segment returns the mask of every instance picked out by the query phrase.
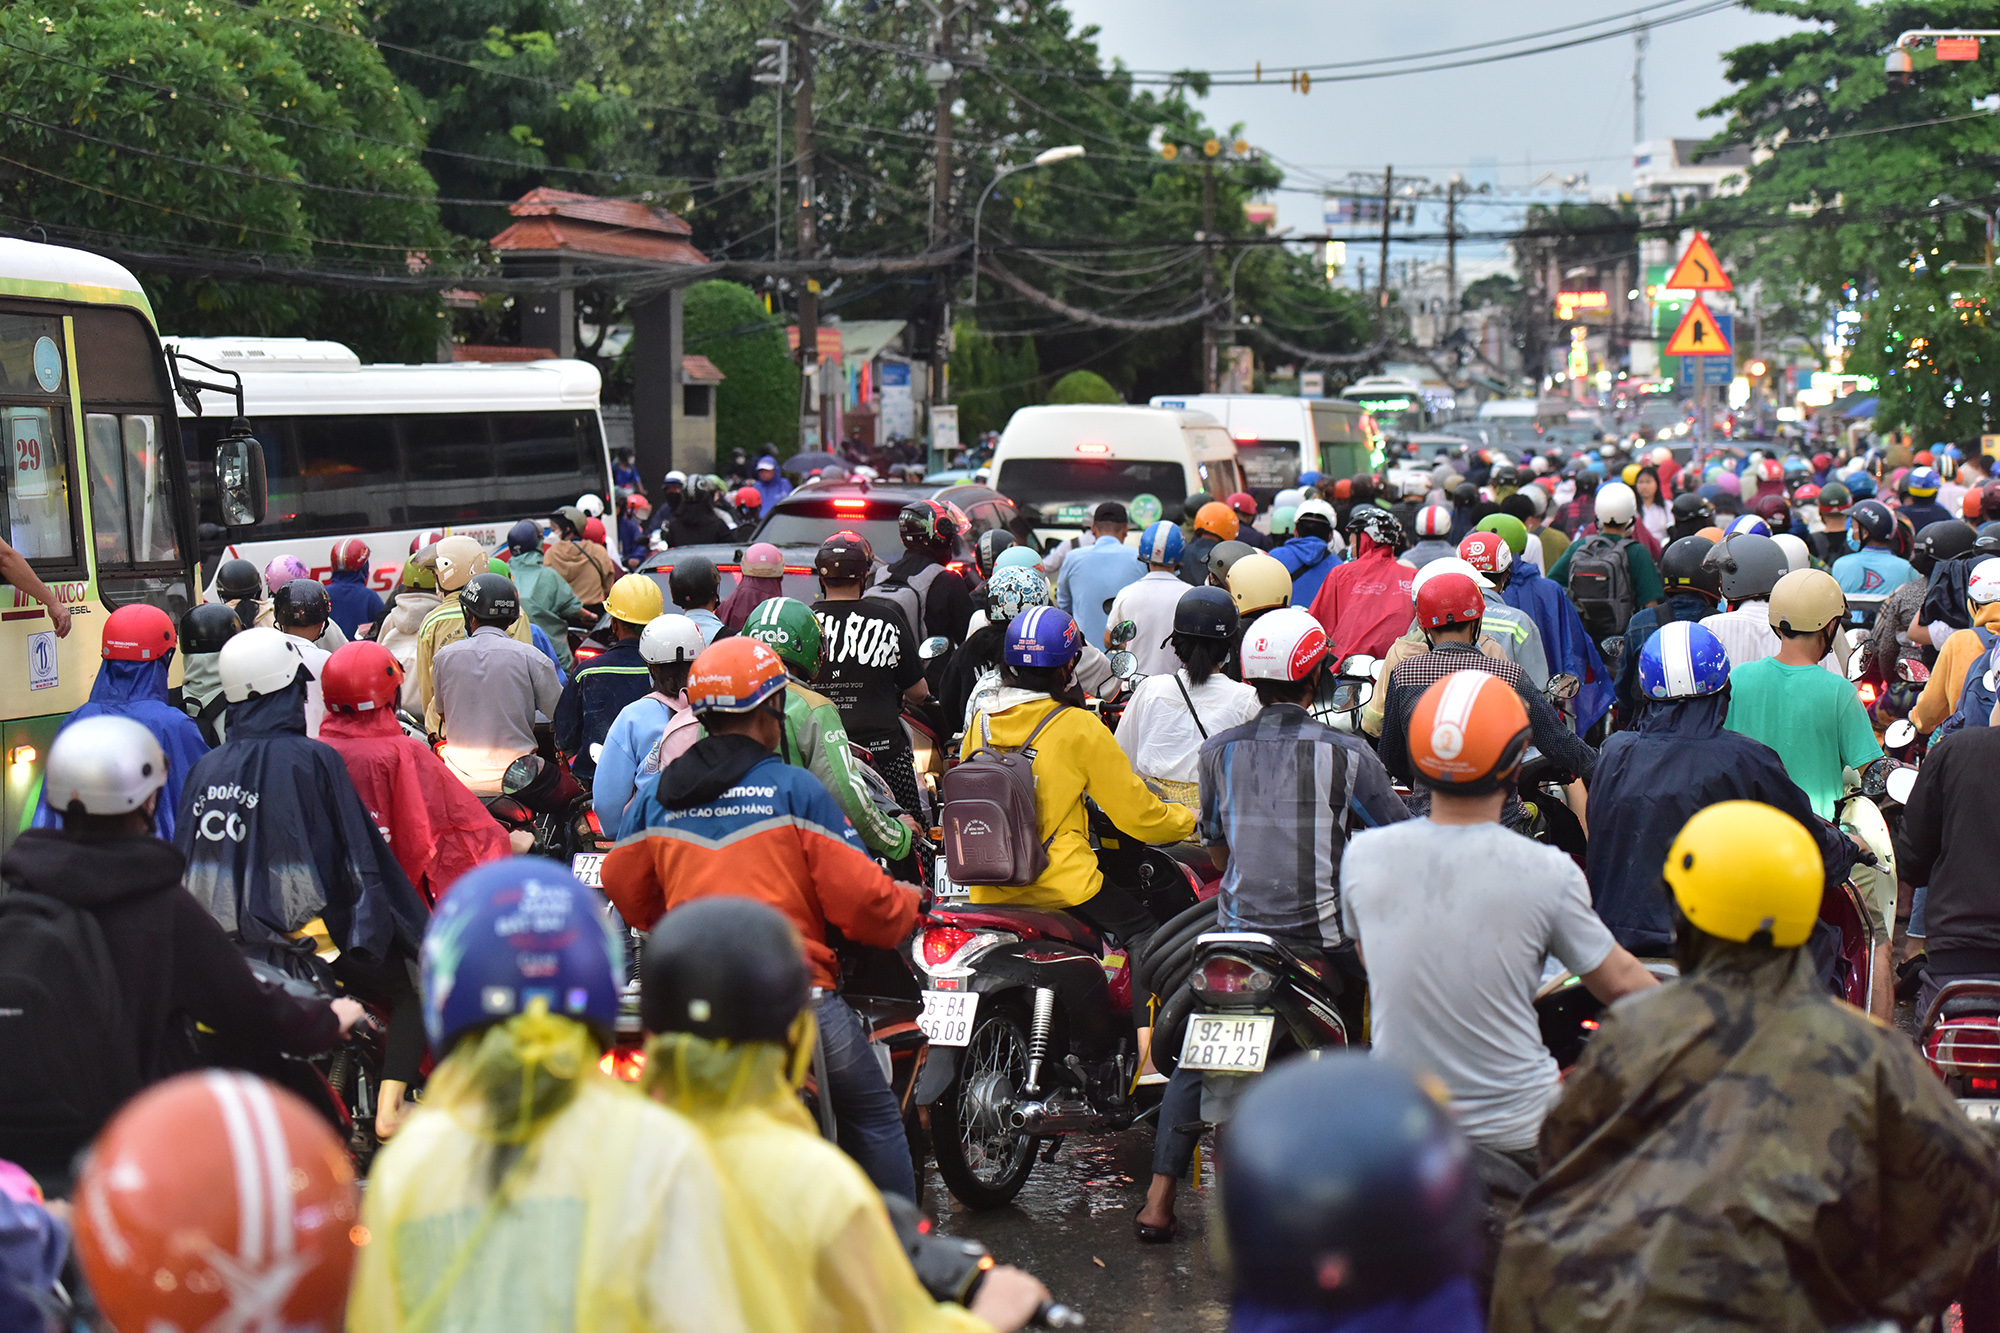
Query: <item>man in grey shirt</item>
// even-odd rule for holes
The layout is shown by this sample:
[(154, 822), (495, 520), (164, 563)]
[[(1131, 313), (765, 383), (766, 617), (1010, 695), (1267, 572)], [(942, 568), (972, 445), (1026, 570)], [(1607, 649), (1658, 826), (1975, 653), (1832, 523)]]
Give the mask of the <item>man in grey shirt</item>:
[(459, 604), (467, 625), (467, 637), (440, 648), (433, 662), (433, 681), (445, 744), (440, 756), (474, 793), (499, 793), (506, 768), (517, 758), (536, 752), (534, 727), (537, 714), (552, 718), (562, 693), (560, 676), (553, 662), (538, 649), (511, 637), (506, 630), (521, 613), (518, 594), (510, 581), (495, 573), (473, 577), (461, 594)]

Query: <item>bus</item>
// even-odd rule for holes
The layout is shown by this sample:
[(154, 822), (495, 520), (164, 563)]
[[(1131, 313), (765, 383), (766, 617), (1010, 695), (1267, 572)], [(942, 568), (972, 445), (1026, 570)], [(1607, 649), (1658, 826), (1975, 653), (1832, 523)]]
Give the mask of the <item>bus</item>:
[[(491, 548), (503, 543), (510, 525), (525, 517), (545, 521), (555, 509), (595, 493), (612, 513), (611, 466), (599, 409), (600, 373), (586, 361), (558, 360), (506, 363), (368, 364), (338, 342), (288, 338), (166, 338), (167, 344), (184, 355), (238, 373), (269, 480), (268, 519), (203, 548), (204, 566), (211, 577), (221, 559), (244, 557), (261, 568), (281, 553), (295, 555), (322, 581), (331, 573), (330, 549), (343, 538), (360, 537), (371, 547), (369, 584), (385, 595), (395, 583), (415, 541), (436, 531), (470, 536)], [(197, 457), (226, 426), (226, 400), (204, 393), (205, 416), (182, 423), (183, 446)], [(607, 520), (607, 547), (618, 555), (616, 524)]]
[(1341, 391), (1341, 399), (1358, 404), (1371, 414), (1386, 432), (1401, 434), (1421, 433), (1434, 424), (1431, 401), (1421, 384), (1413, 380), (1396, 376), (1366, 376)]
[(1205, 412), (1222, 422), (1233, 439), (1246, 490), (1261, 507), (1268, 507), (1279, 491), (1297, 487), (1302, 473), (1314, 470), (1336, 481), (1369, 472), (1384, 465), (1382, 433), (1372, 415), (1357, 404), (1335, 399), (1311, 399), (1275, 394), (1196, 394), (1152, 397), (1152, 406)]
[[(79, 250), (0, 238), (0, 418), (9, 457), (0, 471), (0, 509), (7, 537), (73, 616), (71, 633), (58, 639), (45, 609), (18, 589), (0, 583), (0, 842), (10, 841), (32, 813), (50, 740), (67, 715), (87, 700), (99, 668), (103, 617), (121, 605), (151, 602), (177, 619), (197, 599), (197, 533), (205, 529), (221, 536), (264, 520), (260, 454), (234, 422), (243, 410), (227, 384), (185, 378), (164, 353), (149, 302), (134, 275), (111, 260)], [(186, 449), (174, 393), (194, 382), (210, 384), (222, 413), (199, 453)], [(215, 373), (185, 366), (194, 377)]]

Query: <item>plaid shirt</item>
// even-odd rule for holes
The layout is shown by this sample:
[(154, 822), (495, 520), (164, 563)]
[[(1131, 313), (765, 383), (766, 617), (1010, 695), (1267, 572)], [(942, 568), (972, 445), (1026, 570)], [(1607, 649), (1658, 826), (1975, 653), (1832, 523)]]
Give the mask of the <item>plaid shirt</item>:
[[(1502, 677), (1511, 683), (1527, 708), (1534, 745), (1571, 775), (1588, 780), (1595, 767), (1597, 753), (1569, 729), (1541, 693), (1530, 687), (1519, 665), (1490, 658), (1468, 644), (1443, 641), (1427, 652), (1405, 659), (1391, 672), (1380, 749), (1383, 764), (1401, 781), (1414, 781), (1415, 770), (1408, 749), (1408, 723), (1425, 690), (1448, 674), (1463, 669), (1483, 670)], [(1509, 796), (1508, 813), (1514, 812), (1518, 798)]]

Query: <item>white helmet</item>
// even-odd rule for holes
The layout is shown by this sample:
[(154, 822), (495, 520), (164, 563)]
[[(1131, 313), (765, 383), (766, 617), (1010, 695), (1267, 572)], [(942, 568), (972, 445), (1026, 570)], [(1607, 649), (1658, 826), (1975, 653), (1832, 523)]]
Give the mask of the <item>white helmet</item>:
[(605, 511), (604, 501), (594, 493), (585, 493), (579, 497), (575, 506), (590, 517), (602, 518)]
[(1771, 539), (1785, 552), (1790, 572), (1795, 572), (1809, 568), (1810, 564), (1809, 549), (1801, 538), (1790, 533), (1774, 534)]
[(1609, 482), (1599, 487), (1595, 499), (1595, 517), (1600, 524), (1626, 525), (1633, 522), (1637, 513), (1636, 495), (1630, 486), (1622, 482)]
[(100, 715), (78, 721), (60, 730), (49, 750), (43, 789), (50, 808), (61, 814), (77, 809), (89, 815), (119, 815), (138, 810), (167, 780), (167, 763), (160, 743), (146, 727), (127, 717)]
[(1329, 655), (1330, 647), (1323, 626), (1308, 610), (1296, 607), (1282, 607), (1265, 613), (1244, 631), (1241, 650), (1241, 666), (1244, 680), (1302, 681)]
[(1429, 561), (1416, 574), (1412, 581), (1411, 594), (1413, 602), (1416, 593), (1430, 580), (1442, 574), (1459, 574), (1469, 578), (1483, 590), (1494, 586), (1488, 577), (1461, 557), (1454, 555)]
[(1448, 536), (1452, 525), (1453, 517), (1451, 509), (1438, 505), (1427, 505), (1419, 510), (1415, 523), (1416, 530), (1419, 536), (1429, 538), (1442, 538)]
[(1301, 502), (1296, 508), (1294, 516), (1294, 531), (1299, 518), (1317, 517), (1325, 521), (1330, 532), (1338, 528), (1338, 522), (1336, 512), (1333, 506), (1326, 501), (1315, 497)]
[(1273, 510), (1282, 507), (1291, 507), (1295, 508), (1305, 500), (1305, 492), (1298, 488), (1290, 488), (1276, 492), (1272, 504)]
[(1987, 558), (1974, 566), (1968, 579), (1967, 594), (1972, 603), (1983, 605), (2000, 601), (2000, 558)]
[(228, 640), (217, 655), (217, 666), (226, 700), (235, 703), (276, 693), (288, 687), (306, 667), (296, 639), (274, 628), (259, 626), (243, 630)]
[(651, 665), (658, 665), (691, 662), (706, 646), (699, 629), (686, 614), (668, 613), (656, 617), (647, 623), (640, 637), (639, 650), (642, 660)]
[(439, 589), (443, 591), (454, 591), (462, 588), (476, 575), (487, 571), (489, 562), (485, 549), (473, 538), (462, 536), (451, 536), (440, 540), (436, 545), (435, 563)]

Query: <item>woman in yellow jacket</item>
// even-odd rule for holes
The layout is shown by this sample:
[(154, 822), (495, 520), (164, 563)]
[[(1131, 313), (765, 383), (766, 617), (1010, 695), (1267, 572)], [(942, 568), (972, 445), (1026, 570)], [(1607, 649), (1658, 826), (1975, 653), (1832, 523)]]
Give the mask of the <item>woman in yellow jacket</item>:
[(1048, 606), (1021, 611), (1008, 626), (1003, 639), (1002, 688), (990, 695), (966, 732), (961, 759), (984, 747), (1019, 749), (1034, 739), (1031, 760), (1035, 776), (1039, 835), (1047, 844), (1048, 865), (1037, 881), (1021, 887), (971, 886), (972, 901), (1067, 911), (1116, 936), (1130, 949), (1138, 948), (1159, 924), (1128, 891), (1104, 881), (1090, 843), (1084, 799), (1087, 795), (1124, 834), (1148, 843), (1166, 844), (1191, 837), (1196, 815), (1188, 807), (1161, 802), (1138, 778), (1110, 729), (1083, 707), (1084, 698), (1073, 677), (1084, 639), (1069, 614)]
[(1958, 630), (1946, 639), (1926, 685), (1912, 711), (1911, 719), (1919, 731), (1928, 736), (1956, 711), (1969, 671), (1984, 659), (2000, 626), (2000, 557), (1979, 562), (1970, 572), (1967, 587), (1968, 606), (1975, 628)]

